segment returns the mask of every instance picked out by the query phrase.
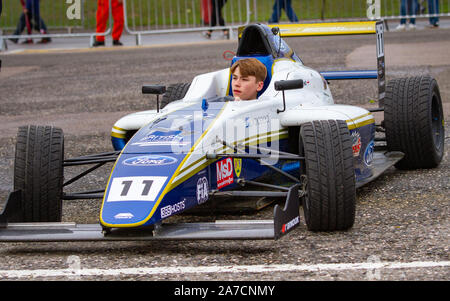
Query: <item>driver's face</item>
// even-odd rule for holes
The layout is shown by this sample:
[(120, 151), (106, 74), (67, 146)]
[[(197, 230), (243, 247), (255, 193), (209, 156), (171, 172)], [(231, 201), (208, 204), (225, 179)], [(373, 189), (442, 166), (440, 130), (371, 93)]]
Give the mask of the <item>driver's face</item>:
[(260, 81), (258, 83), (255, 76), (242, 76), (240, 72), (240, 67), (237, 67), (232, 75), (232, 89), (234, 97), (238, 100), (253, 100), (257, 98), (257, 93), (263, 89), (264, 82)]

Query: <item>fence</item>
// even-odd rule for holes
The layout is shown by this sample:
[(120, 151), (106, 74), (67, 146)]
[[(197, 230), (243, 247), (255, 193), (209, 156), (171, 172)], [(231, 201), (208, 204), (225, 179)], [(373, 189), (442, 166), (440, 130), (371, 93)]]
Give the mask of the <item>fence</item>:
[[(151, 34), (172, 32), (197, 31), (208, 29), (208, 23), (203, 19), (211, 17), (214, 12), (205, 15), (204, 4), (205, 0), (123, 0), (125, 8), (126, 31), (137, 36), (138, 43), (142, 34)], [(355, 20), (367, 20), (373, 12), (373, 18), (387, 20), (400, 19), (400, 0), (292, 0), (292, 8), (300, 22), (338, 21)], [(91, 44), (95, 33), (97, 0), (47, 0), (41, 2), (41, 16), (45, 21), (52, 34), (47, 37), (74, 37), (87, 36), (91, 38)], [(274, 0), (227, 0), (223, 8), (223, 16), (226, 25), (214, 28), (232, 28), (252, 22), (269, 22), (273, 14)], [(0, 27), (6, 35), (2, 38), (11, 38), (22, 11), (20, 0), (3, 0), (3, 13), (0, 19)], [(449, 17), (450, 0), (439, 0), (439, 14), (429, 14), (426, 0), (413, 0), (418, 2), (420, 6), (413, 15), (405, 17), (427, 18), (431, 16)], [(79, 4), (78, 15), (71, 19), (69, 13), (77, 4)], [(278, 22), (290, 22), (284, 10)], [(43, 35), (26, 35), (21, 38), (39, 38)], [(109, 34), (109, 30), (103, 34)]]
[[(250, 0), (228, 0), (221, 10), (218, 6), (208, 6), (211, 2), (195, 0), (124, 0), (125, 27), (126, 31), (137, 36), (137, 44), (140, 45), (141, 40), (140, 36), (144, 34), (156, 34), (174, 32), (183, 32), (208, 30), (212, 27), (208, 25), (215, 14), (217, 21), (215, 29), (230, 30), (249, 23), (251, 14), (250, 7)], [(220, 15), (226, 20), (223, 25), (219, 23)]]
[[(20, 0), (4, 0), (2, 14), (0, 18), (0, 51), (4, 51), (7, 48), (6, 43), (6, 39), (16, 39), (21, 38), (25, 39), (42, 38), (86, 37), (90, 38), (90, 45), (93, 45), (95, 35), (108, 35), (111, 31), (111, 25), (102, 33), (96, 33), (96, 19), (97, 1), (91, 0), (53, 0), (41, 1), (40, 8), (40, 16), (47, 26), (49, 33), (28, 34), (14, 35), (14, 32), (20, 21), (21, 16), (24, 11)], [(111, 24), (112, 17), (110, 8), (109, 24)], [(110, 4), (112, 0), (108, 0)]]

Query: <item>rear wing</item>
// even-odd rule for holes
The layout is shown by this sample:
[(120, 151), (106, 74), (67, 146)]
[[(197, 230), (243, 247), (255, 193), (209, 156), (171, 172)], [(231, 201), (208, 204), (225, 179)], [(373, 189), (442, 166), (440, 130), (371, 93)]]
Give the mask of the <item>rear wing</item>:
[(270, 28), (278, 27), (281, 37), (294, 37), (317, 36), (344, 35), (364, 35), (371, 34), (376, 35), (376, 48), (377, 70), (359, 70), (337, 71), (326, 71), (320, 72), (326, 80), (339, 80), (362, 79), (378, 79), (378, 99), (380, 109), (384, 107), (385, 87), (386, 89), (385, 70), (384, 37), (384, 23), (381, 21), (365, 21), (363, 22), (346, 22), (324, 23), (298, 24), (285, 24), (269, 25)]

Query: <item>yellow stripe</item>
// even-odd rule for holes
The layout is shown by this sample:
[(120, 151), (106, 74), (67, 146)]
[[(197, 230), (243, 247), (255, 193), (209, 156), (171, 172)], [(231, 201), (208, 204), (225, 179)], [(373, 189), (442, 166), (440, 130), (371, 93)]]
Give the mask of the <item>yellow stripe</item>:
[(363, 126), (375, 123), (375, 120), (373, 119), (368, 119), (370, 120), (363, 121), (359, 123), (348, 124), (349, 131), (350, 130), (357, 128), (362, 127), (363, 127)]
[(298, 24), (285, 24), (269, 25), (270, 28), (276, 27), (280, 27), (280, 33), (282, 37), (290, 37), (311, 36), (334, 35), (366, 34), (376, 34), (376, 21), (367, 21), (365, 22), (344, 22), (322, 23)]
[(116, 126), (113, 126), (113, 129), (120, 131), (128, 132), (126, 131), (128, 130), (120, 128)]
[(347, 123), (351, 122), (355, 122), (357, 120), (365, 117), (371, 115), (370, 111), (369, 113), (363, 114), (365, 115), (358, 116), (358, 117), (347, 120), (346, 121)]
[(124, 134), (120, 134), (113, 132), (111, 134), (112, 138), (113, 137), (121, 139), (125, 139), (126, 137), (126, 135)]
[(120, 153), (114, 164), (108, 179), (107, 184), (104, 195), (102, 200), (102, 204), (100, 214), (100, 221), (102, 225), (110, 227), (114, 227), (114, 225), (110, 224), (104, 222), (102, 218), (102, 214), (104, 206), (106, 195), (106, 191), (107, 193), (108, 189), (112, 175), (117, 163), (123, 153), (124, 147)]

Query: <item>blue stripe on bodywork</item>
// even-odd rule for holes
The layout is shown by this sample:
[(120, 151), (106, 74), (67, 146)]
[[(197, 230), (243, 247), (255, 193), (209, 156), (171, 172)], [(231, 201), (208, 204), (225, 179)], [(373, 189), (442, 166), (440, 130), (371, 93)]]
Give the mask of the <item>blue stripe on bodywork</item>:
[(337, 80), (358, 79), (377, 79), (378, 74), (377, 70), (356, 70), (352, 71), (323, 71), (319, 73), (327, 80)]

